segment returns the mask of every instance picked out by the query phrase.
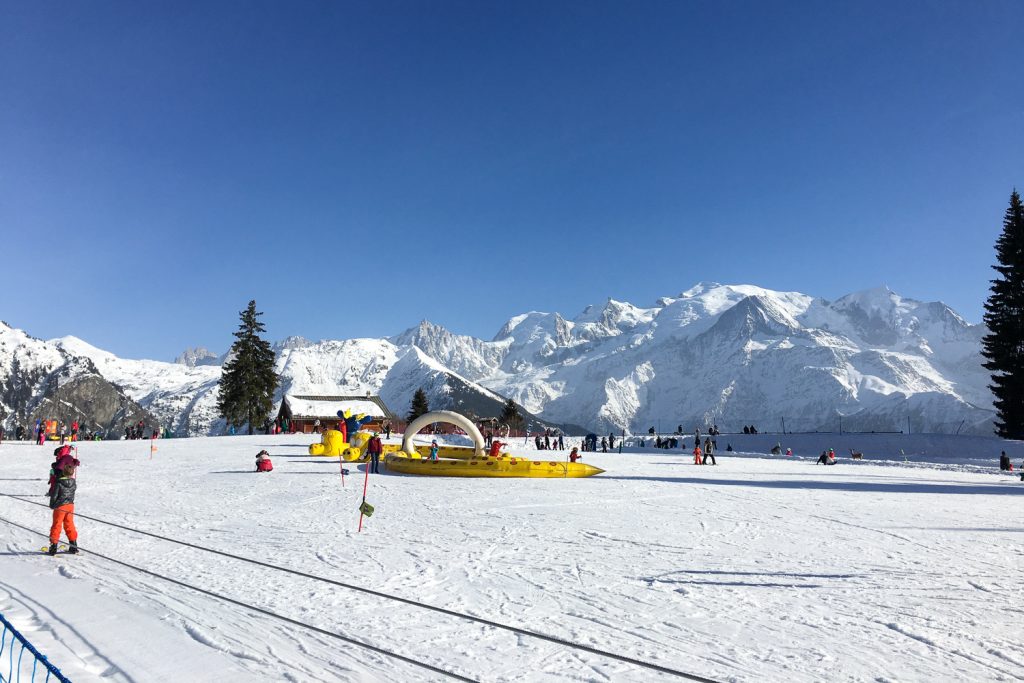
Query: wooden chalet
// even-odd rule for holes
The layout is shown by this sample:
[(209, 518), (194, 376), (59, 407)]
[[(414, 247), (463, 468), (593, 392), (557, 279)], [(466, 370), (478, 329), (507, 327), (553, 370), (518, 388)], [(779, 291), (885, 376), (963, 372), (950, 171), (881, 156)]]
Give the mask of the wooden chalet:
[(386, 421), (396, 425), (398, 421), (379, 396), (367, 395), (361, 396), (286, 395), (279, 410), (278, 419), (282, 426), (287, 419), (289, 431), (311, 434), (318, 419), (321, 431), (329, 429), (338, 429), (340, 420), (338, 414), (348, 410), (353, 415), (365, 414), (374, 418), (363, 427), (381, 431)]

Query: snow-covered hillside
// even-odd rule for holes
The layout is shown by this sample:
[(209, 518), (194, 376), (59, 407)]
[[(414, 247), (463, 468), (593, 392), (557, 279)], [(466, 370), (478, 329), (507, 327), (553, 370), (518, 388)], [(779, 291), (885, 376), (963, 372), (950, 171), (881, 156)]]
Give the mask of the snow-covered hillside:
[(157, 421), (119, 387), (104, 377), (89, 358), (66, 351), (60, 344), (37, 339), (0, 321), (0, 420), (11, 435), (17, 424), (29, 430), (38, 419), (63, 420), (69, 429), (74, 421), (78, 421), (82, 432), (98, 431), (104, 434), (121, 428), (123, 424), (141, 421), (148, 427), (154, 427)]
[[(501, 402), (510, 397), (522, 406), (532, 423), (573, 424), (600, 431), (646, 432), (649, 427), (718, 425), (724, 431), (737, 431), (749, 423), (770, 431), (815, 431), (844, 430), (991, 433), (992, 399), (980, 352), (983, 326), (969, 324), (944, 304), (907, 300), (883, 287), (851, 294), (832, 302), (795, 292), (779, 292), (749, 285), (722, 285), (705, 282), (646, 307), (610, 299), (569, 319), (556, 312), (530, 312), (512, 317), (490, 341), (454, 333), (427, 320), (391, 338), (312, 341), (293, 336), (275, 345), (284, 394), (380, 394), (396, 413), (404, 413), (416, 388), (424, 388), (433, 407), (461, 409), (485, 416), (499, 414)], [(174, 363), (120, 359), (70, 336), (45, 345), (49, 352), (90, 359), (100, 373), (178, 433), (222, 433), (224, 424), (216, 418), (215, 399), (222, 357), (203, 349), (189, 349)], [(8, 362), (8, 374), (20, 372)]]

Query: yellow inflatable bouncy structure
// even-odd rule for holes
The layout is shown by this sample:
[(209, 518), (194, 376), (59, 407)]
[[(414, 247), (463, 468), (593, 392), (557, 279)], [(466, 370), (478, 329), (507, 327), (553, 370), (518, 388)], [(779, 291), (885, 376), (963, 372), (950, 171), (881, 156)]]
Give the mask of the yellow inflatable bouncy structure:
[(349, 461), (361, 459), (367, 442), (371, 436), (365, 432), (357, 432), (353, 439), (354, 443), (347, 443), (341, 431), (331, 429), (323, 432), (320, 443), (311, 444), (308, 449), (309, 454), (316, 456), (340, 457), (344, 460)]
[[(602, 473), (602, 469), (580, 462), (576, 463), (515, 457), (506, 452), (490, 457), (484, 452), (484, 439), (474, 424), (462, 415), (449, 411), (436, 411), (425, 414), (413, 421), (406, 429), (400, 451), (387, 453), (391, 449), (385, 448), (385, 465), (389, 470), (409, 474), (434, 476), (474, 477), (576, 478), (591, 476)], [(423, 458), (429, 451), (429, 447), (413, 446), (412, 438), (421, 428), (436, 422), (444, 422), (461, 427), (473, 439), (474, 447), (443, 446), (439, 448), (437, 461)]]

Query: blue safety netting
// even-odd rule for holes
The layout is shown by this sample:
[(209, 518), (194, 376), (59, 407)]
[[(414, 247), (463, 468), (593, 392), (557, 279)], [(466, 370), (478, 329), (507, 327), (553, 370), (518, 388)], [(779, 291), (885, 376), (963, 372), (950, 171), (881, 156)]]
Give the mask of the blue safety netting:
[[(64, 683), (70, 683), (69, 679), (28, 641), (1, 613), (0, 622), (3, 627), (0, 643), (0, 683), (43, 682), (52, 680)], [(26, 650), (29, 656), (26, 660)]]

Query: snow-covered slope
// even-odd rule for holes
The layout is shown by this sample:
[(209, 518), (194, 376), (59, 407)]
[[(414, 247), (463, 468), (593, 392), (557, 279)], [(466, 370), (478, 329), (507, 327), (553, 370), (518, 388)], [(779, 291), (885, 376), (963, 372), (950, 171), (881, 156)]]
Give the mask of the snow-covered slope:
[[(0, 444), (4, 496), (0, 496), (0, 612), (75, 683), (139, 681), (435, 683), (449, 679), (410, 662), (426, 663), (473, 680), (508, 683), (587, 681), (662, 683), (685, 680), (643, 667), (650, 664), (716, 681), (795, 683), (891, 681), (1020, 681), (1024, 652), (1021, 625), (1021, 529), (1013, 514), (1024, 502), (1024, 484), (995, 468), (1000, 440), (945, 437), (951, 454), (977, 447), (989, 460), (931, 466), (916, 456), (905, 466), (898, 451), (934, 453), (936, 437), (873, 437), (861, 463), (846, 458), (845, 444), (807, 435), (795, 458), (765, 456), (770, 437), (743, 437), (733, 445), (762, 455), (718, 454), (716, 466), (696, 467), (682, 450), (629, 449), (622, 454), (585, 453), (585, 461), (607, 471), (587, 479), (480, 479), (368, 474), (366, 498), (377, 508), (357, 532), (364, 479), (342, 486), (336, 459), (303, 457), (310, 438), (262, 436), (162, 441), (154, 458), (140, 442), (81, 444), (77, 508), (82, 555), (41, 556), (49, 513), (38, 496), (48, 460), (31, 457), (29, 445)], [(17, 656), (8, 633), (0, 664), (3, 680), (32, 681), (32, 652)], [(557, 643), (462, 618), (459, 613), (568, 641)], [(521, 458), (565, 457), (565, 451), (537, 453), (518, 439), (510, 451)], [(253, 454), (266, 448), (274, 461), (273, 473), (253, 474)], [(840, 452), (839, 465), (815, 466), (813, 455), (832, 444)], [(594, 649), (641, 663), (617, 662)], [(374, 596), (336, 584), (378, 590)], [(901, 462), (877, 462), (887, 454)]]

